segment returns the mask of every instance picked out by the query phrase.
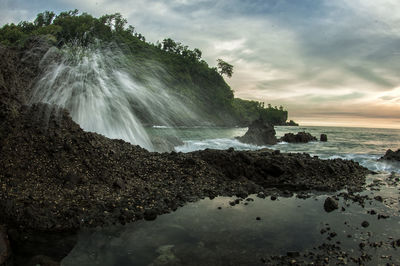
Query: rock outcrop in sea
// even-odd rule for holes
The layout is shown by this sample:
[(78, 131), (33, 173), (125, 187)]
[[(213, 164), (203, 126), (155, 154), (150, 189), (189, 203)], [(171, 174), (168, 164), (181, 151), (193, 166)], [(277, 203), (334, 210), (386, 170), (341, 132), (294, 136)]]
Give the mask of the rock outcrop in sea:
[(303, 132), (298, 132), (297, 134), (289, 133), (287, 133), (282, 137), (278, 140), (281, 141), (291, 143), (307, 143), (313, 141), (317, 141), (317, 138), (313, 136), (309, 133)]
[(238, 137), (237, 138), (239, 141), (244, 143), (262, 146), (263, 145), (273, 145), (277, 143), (276, 134), (274, 127), (274, 126), (269, 124), (260, 118), (252, 122), (244, 136)]
[(396, 151), (394, 151), (390, 149), (388, 149), (385, 154), (385, 155), (380, 158), (379, 160), (397, 161), (399, 161), (400, 163), (400, 149), (399, 149)]

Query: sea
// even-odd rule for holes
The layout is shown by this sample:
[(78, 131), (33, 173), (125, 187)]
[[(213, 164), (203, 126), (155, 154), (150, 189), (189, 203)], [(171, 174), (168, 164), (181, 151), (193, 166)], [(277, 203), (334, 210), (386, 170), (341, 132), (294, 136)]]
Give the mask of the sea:
[[(272, 265), (279, 264), (283, 256), (291, 256), (290, 263), (297, 265), (312, 263), (318, 254), (326, 257), (325, 264), (374, 265), (400, 265), (400, 247), (396, 246), (395, 241), (400, 238), (400, 181), (400, 164), (395, 162), (377, 161), (388, 149), (397, 150), (400, 146), (400, 129), (325, 127), (303, 126), (295, 127), (279, 126), (274, 128), (278, 138), (289, 132), (296, 133), (302, 131), (308, 132), (319, 139), (320, 134), (325, 134), (329, 137), (327, 143), (318, 141), (301, 144), (292, 144), (283, 142), (269, 146), (255, 146), (241, 143), (234, 138), (245, 134), (247, 128), (208, 128), (204, 127), (174, 128), (156, 126), (147, 129), (149, 135), (174, 135), (183, 140), (184, 144), (175, 148), (177, 152), (188, 152), (206, 149), (227, 149), (232, 147), (236, 150), (252, 150), (267, 148), (293, 153), (307, 153), (325, 159), (339, 158), (356, 161), (376, 173), (367, 177), (365, 190), (359, 193), (359, 197), (368, 197), (363, 204), (353, 202), (340, 195), (345, 191), (329, 193), (320, 193), (304, 198), (297, 194), (286, 197), (279, 196), (275, 201), (268, 197), (264, 199), (253, 195), (233, 206), (229, 204), (237, 198), (228, 197), (206, 198), (194, 203), (189, 203), (175, 212), (159, 216), (155, 221), (139, 221), (125, 226), (117, 225), (104, 228), (81, 230), (78, 243), (68, 256), (62, 261), (62, 265), (250, 265)], [(323, 205), (326, 197), (337, 197), (340, 209), (329, 213), (324, 210)], [(367, 228), (362, 226), (365, 220), (368, 224)], [(303, 254), (316, 254), (310, 257)]]
[(207, 149), (227, 149), (231, 147), (237, 150), (256, 150), (262, 148), (268, 148), (278, 150), (282, 152), (304, 153), (308, 153), (314, 156), (318, 156), (322, 159), (330, 159), (339, 158), (357, 161), (362, 165), (374, 171), (392, 172), (391, 171), (399, 172), (400, 168), (397, 163), (379, 162), (377, 160), (384, 155), (388, 149), (396, 150), (400, 148), (400, 129), (357, 128), (355, 127), (327, 127), (305, 126), (294, 127), (290, 126), (276, 126), (275, 129), (277, 138), (281, 137), (286, 133), (308, 132), (319, 140), (320, 134), (326, 134), (328, 137), (328, 142), (318, 142), (300, 143), (293, 144), (284, 142), (280, 142), (276, 145), (264, 146), (251, 145), (242, 143), (234, 138), (238, 136), (243, 136), (246, 132), (248, 128), (209, 128), (205, 127), (189, 128), (172, 128), (159, 126), (148, 129), (149, 135), (174, 135), (183, 140), (184, 145), (174, 148), (179, 152), (188, 152)]

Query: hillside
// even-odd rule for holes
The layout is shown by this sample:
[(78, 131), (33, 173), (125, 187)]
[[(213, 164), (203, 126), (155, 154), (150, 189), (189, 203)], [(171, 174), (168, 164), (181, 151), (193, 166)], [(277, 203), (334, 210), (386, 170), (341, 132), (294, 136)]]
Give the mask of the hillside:
[[(162, 110), (163, 114), (171, 112), (161, 119), (160, 112), (148, 112), (149, 100), (143, 101), (130, 100), (130, 106), (143, 125), (151, 125), (163, 124), (182, 125), (192, 125), (201, 124), (225, 126), (240, 125), (245, 126), (260, 116), (271, 123), (278, 125), (285, 124), (288, 114), (283, 108), (271, 107), (265, 108), (263, 103), (235, 98), (232, 90), (224, 80), (220, 70), (214, 67), (210, 67), (205, 61), (201, 59), (202, 53), (199, 49), (190, 49), (186, 46), (169, 38), (155, 44), (147, 42), (142, 34), (135, 32), (134, 27), (126, 25), (127, 21), (119, 14), (107, 15), (97, 18), (85, 13), (80, 14), (75, 10), (67, 12), (63, 12), (57, 15), (48, 11), (38, 14), (34, 22), (21, 22), (17, 25), (13, 24), (8, 24), (0, 28), (0, 43), (18, 50), (23, 53), (33, 53), (26, 49), (30, 39), (39, 37), (51, 46), (57, 47), (61, 52), (49, 58), (53, 60), (60, 60), (60, 54), (77, 53), (74, 59), (82, 57), (82, 52), (95, 50), (99, 54), (105, 54), (112, 50), (110, 58), (116, 58), (114, 64), (119, 66), (123, 65), (130, 76), (145, 87), (153, 87), (153, 95), (159, 96), (157, 109)], [(183, 112), (175, 109), (184, 105), (189, 112)], [(48, 71), (47, 64), (41, 71)], [(52, 62), (44, 62), (50, 65)]]

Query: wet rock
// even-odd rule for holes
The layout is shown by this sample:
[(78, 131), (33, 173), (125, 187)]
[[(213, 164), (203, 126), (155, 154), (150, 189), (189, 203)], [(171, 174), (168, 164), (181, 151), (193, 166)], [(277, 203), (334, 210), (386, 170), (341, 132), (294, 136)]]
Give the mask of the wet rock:
[(400, 239), (398, 239), (394, 241), (392, 243), (393, 248), (394, 247), (400, 247)]
[(288, 251), (287, 254), (287, 256), (293, 258), (301, 256), (299, 255), (301, 254), (297, 251)]
[(273, 145), (277, 143), (276, 134), (274, 127), (263, 120), (261, 119), (257, 119), (259, 120), (256, 120), (250, 125), (248, 130), (245, 134), (245, 135), (241, 137), (237, 137), (237, 138), (240, 142), (257, 145), (261, 146), (264, 145)]
[(338, 203), (337, 201), (330, 197), (327, 197), (324, 203), (324, 210), (327, 212), (331, 212), (339, 208)]
[(258, 198), (263, 198), (263, 199), (267, 196), (263, 193), (265, 192), (259, 192), (257, 195)]
[(369, 222), (365, 221), (364, 220), (361, 224), (361, 226), (365, 228), (369, 226)]
[(11, 256), (11, 248), (7, 233), (6, 229), (4, 226), (0, 225), (0, 265), (7, 265), (6, 263), (8, 262)]
[(261, 220), (261, 218), (260, 217), (256, 217), (256, 220)]
[(144, 219), (148, 221), (151, 221), (156, 219), (157, 217), (157, 211), (153, 209), (146, 209), (144, 213)]
[(325, 134), (321, 134), (320, 137), (320, 141), (323, 142), (327, 142), (328, 140), (327, 135)]
[(55, 261), (51, 258), (43, 255), (37, 255), (33, 257), (28, 264), (28, 265), (32, 265), (49, 266), (60, 266), (60, 263)]
[(396, 151), (394, 151), (390, 149), (388, 149), (383, 157), (382, 156), (379, 160), (397, 161), (400, 161), (400, 149), (399, 149)]
[(380, 202), (383, 202), (383, 198), (382, 197), (378, 195), (379, 196), (375, 196), (374, 199)]
[(389, 215), (379, 214), (378, 215), (378, 219), (385, 219), (389, 218)]
[(297, 134), (289, 133), (287, 133), (282, 137), (278, 140), (281, 141), (291, 143), (306, 143), (312, 141), (317, 141), (316, 137), (312, 136), (310, 133), (302, 132), (298, 132)]

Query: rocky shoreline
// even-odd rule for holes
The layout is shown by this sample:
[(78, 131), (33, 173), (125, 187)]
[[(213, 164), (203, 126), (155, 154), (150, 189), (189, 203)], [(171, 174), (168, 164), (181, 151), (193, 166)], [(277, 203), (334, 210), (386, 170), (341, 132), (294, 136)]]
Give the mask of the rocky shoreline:
[(205, 197), (240, 195), (246, 196), (272, 187), (292, 191), (316, 190), (325, 191), (333, 191), (347, 187), (353, 189), (360, 189), (364, 182), (364, 177), (369, 171), (354, 162), (339, 159), (331, 160), (323, 160), (304, 154), (282, 154), (278, 151), (266, 150), (255, 151), (207, 150), (189, 153), (154, 153), (120, 140), (110, 140), (98, 134), (85, 132), (73, 122), (66, 111), (40, 104), (29, 107), (22, 107), (18, 119), (9, 124), (8, 135), (2, 138), (0, 166), (2, 170), (0, 176), (1, 198), (0, 209), (3, 214), (0, 222), (16, 225), (21, 228), (50, 231), (76, 230), (83, 226), (95, 226), (119, 222), (124, 223), (147, 217), (149, 213), (161, 214), (173, 210), (187, 202)]
[[(3, 124), (3, 132), (9, 132), (2, 137), (0, 182), (1, 194), (0, 209), (1, 215), (0, 222), (12, 229), (11, 240), (15, 246), (26, 245), (25, 235), (31, 235), (32, 246), (36, 246), (37, 238), (49, 233), (49, 237), (61, 241), (57, 236), (73, 235), (81, 228), (133, 222), (140, 219), (153, 220), (158, 215), (172, 211), (188, 202), (207, 197), (214, 197), (220, 195), (245, 197), (249, 194), (263, 192), (266, 196), (271, 188), (280, 190), (284, 193), (299, 191), (335, 191), (346, 187), (351, 190), (360, 190), (369, 171), (354, 162), (337, 159), (333, 160), (321, 160), (306, 154), (286, 154), (270, 150), (248, 151), (220, 150), (205, 150), (186, 154), (178, 153), (153, 153), (120, 140), (110, 140), (98, 134), (85, 132), (73, 122), (67, 112), (47, 105), (40, 104), (29, 107), (23, 105), (18, 111), (18, 117)], [(61, 260), (62, 255), (44, 254)], [(72, 244), (60, 253), (66, 255)]]
[[(285, 154), (271, 150), (249, 151), (237, 151), (230, 149), (225, 151), (209, 150), (187, 153), (154, 153), (120, 140), (112, 140), (96, 133), (84, 132), (71, 118), (66, 110), (44, 104), (28, 106), (29, 89), (40, 69), (37, 58), (46, 51), (38, 39), (29, 49), (34, 52), (29, 59), (25, 53), (19, 53), (0, 46), (0, 54), (5, 60), (1, 61), (0, 72), (0, 225), (5, 223), (12, 247), (17, 265), (24, 265), (28, 262), (17, 257), (33, 257), (43, 255), (59, 260), (71, 249), (76, 231), (84, 227), (102, 226), (117, 223), (123, 224), (142, 219), (153, 220), (158, 215), (172, 211), (188, 202), (207, 197), (238, 195), (243, 198), (252, 193), (267, 193), (272, 188), (287, 193), (302, 191), (336, 191), (340, 189), (360, 190), (365, 182), (365, 175), (371, 172), (354, 162), (339, 159), (324, 160), (305, 154)], [(52, 251), (47, 248), (56, 243), (61, 247)]]

